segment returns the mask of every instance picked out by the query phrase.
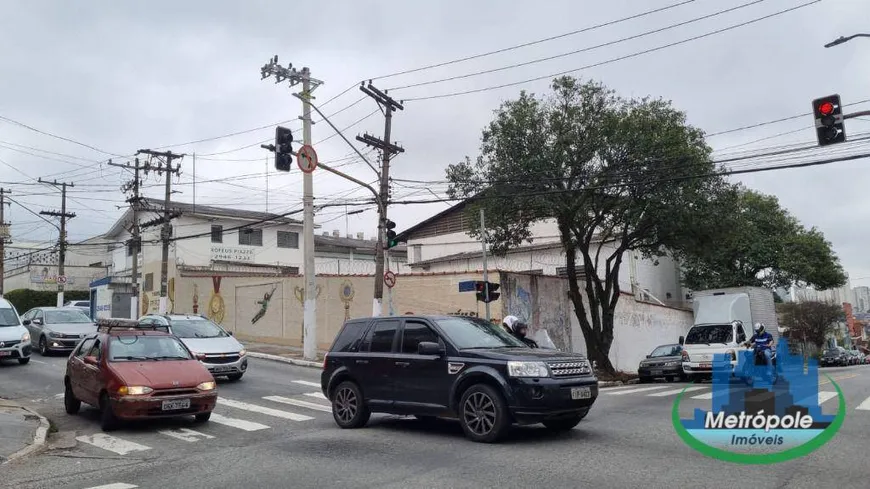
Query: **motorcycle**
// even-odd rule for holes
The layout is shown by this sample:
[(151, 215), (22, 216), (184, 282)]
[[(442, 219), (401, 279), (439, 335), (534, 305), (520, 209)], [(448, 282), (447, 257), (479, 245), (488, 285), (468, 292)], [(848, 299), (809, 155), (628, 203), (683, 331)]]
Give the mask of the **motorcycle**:
[[(744, 355), (751, 355), (751, 359), (744, 357), (744, 361), (738, 363), (738, 367), (743, 367), (737, 376), (749, 386), (753, 385), (757, 377), (759, 372), (763, 372), (762, 376), (767, 377), (769, 372), (763, 349), (755, 345), (750, 352), (743, 352)], [(777, 382), (779, 375), (775, 347), (771, 347), (771, 362), (773, 375), (770, 380), (772, 385)], [(747, 342), (743, 346), (750, 347), (751, 345)]]
[(532, 335), (532, 339), (536, 342), (539, 348), (556, 350), (557, 349), (554, 343), (545, 329), (539, 329)]

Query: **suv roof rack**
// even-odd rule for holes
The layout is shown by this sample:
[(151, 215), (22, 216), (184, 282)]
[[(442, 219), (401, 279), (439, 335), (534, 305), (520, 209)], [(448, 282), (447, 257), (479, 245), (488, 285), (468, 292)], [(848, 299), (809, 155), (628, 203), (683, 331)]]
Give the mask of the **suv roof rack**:
[(99, 331), (106, 332), (110, 332), (115, 329), (120, 329), (130, 331), (140, 331), (147, 330), (156, 331), (160, 330), (168, 332), (168, 326), (156, 324), (142, 324), (137, 320), (125, 318), (101, 318), (96, 320), (96, 325)]

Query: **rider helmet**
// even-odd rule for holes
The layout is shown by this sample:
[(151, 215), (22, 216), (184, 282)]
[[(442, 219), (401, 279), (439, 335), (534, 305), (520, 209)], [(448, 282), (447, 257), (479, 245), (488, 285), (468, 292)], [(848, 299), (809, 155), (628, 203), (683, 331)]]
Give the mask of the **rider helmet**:
[(513, 334), (519, 338), (524, 338), (527, 334), (528, 330), (528, 326), (526, 323), (519, 321), (515, 321), (511, 327)]
[(754, 328), (755, 334), (760, 334), (764, 332), (765, 327), (763, 323), (759, 322), (754, 325)]

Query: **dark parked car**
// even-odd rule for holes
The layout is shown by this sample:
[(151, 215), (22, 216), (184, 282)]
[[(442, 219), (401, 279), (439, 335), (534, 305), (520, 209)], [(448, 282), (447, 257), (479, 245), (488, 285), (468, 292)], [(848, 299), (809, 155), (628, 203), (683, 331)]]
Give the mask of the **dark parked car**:
[(334, 419), (340, 428), (358, 428), (364, 426), (373, 412), (416, 416), (420, 418), (445, 417), (458, 419), (467, 437), (476, 442), (494, 443), (514, 424), (542, 423), (550, 429), (560, 431), (571, 430), (585, 417), (598, 396), (597, 380), (588, 361), (583, 355), (544, 349), (531, 349), (499, 326), (477, 318), (449, 316), (404, 316), (354, 319), (345, 323), (324, 360), (321, 382), (323, 393), (331, 401)]
[(834, 348), (831, 348), (826, 350), (820, 359), (820, 366), (845, 366), (849, 364), (849, 359), (846, 350), (841, 347)]
[(686, 377), (682, 367), (682, 346), (679, 344), (668, 344), (656, 347), (646, 358), (640, 362), (638, 369), (639, 382), (644, 383), (650, 382), (655, 378), (665, 378), (669, 381), (673, 381), (679, 379), (684, 381)]

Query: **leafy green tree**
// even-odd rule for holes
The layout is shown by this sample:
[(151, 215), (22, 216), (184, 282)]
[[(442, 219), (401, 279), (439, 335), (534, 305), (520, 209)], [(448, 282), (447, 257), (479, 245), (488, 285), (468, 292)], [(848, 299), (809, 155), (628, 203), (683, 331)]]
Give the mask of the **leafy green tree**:
[(819, 348), (823, 346), (828, 336), (834, 333), (837, 321), (844, 320), (844, 311), (841, 305), (810, 301), (798, 303), (784, 303), (778, 308), (782, 314), (782, 326), (788, 328), (785, 335), (791, 340), (805, 344), (812, 344)]
[(703, 238), (685, 244), (677, 250), (684, 268), (684, 281), (686, 286), (694, 290), (741, 286), (757, 286), (770, 288), (809, 285), (821, 290), (842, 286), (846, 281), (846, 275), (830, 244), (817, 228), (806, 229), (786, 210), (781, 207), (776, 197), (762, 194), (737, 185), (730, 185), (714, 195), (707, 207), (705, 222), (712, 223), (704, 229)]
[[(447, 167), (451, 196), (472, 197), (468, 213), (474, 217), (481, 206), (485, 209), (487, 239), (496, 255), (532, 240), (530, 225), (546, 218), (556, 222), (565, 256), (570, 296), (585, 340), (588, 357), (609, 373), (614, 371), (608, 355), (614, 338), (614, 313), (620, 297), (619, 276), (625, 251), (636, 250), (647, 256), (660, 256), (683, 239), (687, 229), (697, 228), (696, 211), (723, 185), (721, 178), (696, 178), (716, 171), (701, 131), (686, 124), (685, 115), (663, 100), (650, 98), (625, 100), (598, 82), (580, 82), (572, 77), (554, 79), (551, 96), (542, 99), (522, 91), (518, 99), (503, 103), (482, 135), (481, 156)], [(477, 219), (471, 218), (473, 236), (480, 236)]]

